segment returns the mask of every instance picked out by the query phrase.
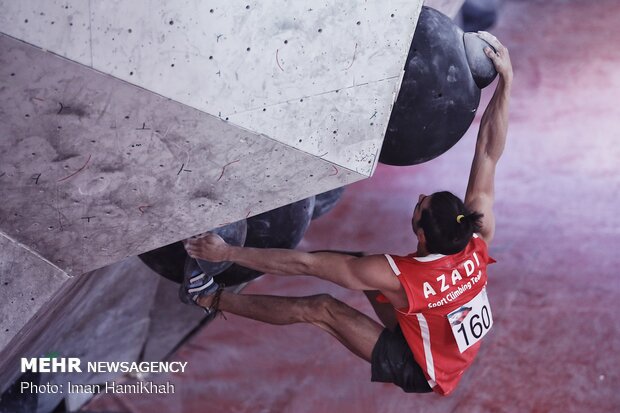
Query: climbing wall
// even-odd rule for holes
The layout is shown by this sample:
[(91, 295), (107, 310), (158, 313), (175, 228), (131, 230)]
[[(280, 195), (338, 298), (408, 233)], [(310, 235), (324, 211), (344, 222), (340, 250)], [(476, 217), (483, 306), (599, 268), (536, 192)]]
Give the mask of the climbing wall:
[(0, 18), (0, 25), (5, 33), (102, 72), (220, 118), (240, 127), (266, 134), (271, 138), (365, 175), (372, 173), (389, 115), (393, 95), (398, 89), (405, 57), (412, 37), (421, 1), (359, 2), (353, 1), (316, 3), (311, 1), (286, 2), (153, 0), (119, 1), (27, 1), (0, 1), (4, 13)]
[[(369, 177), (375, 168), (394, 98), (398, 93), (406, 57), (423, 1), (410, 1), (247, 2), (174, 0), (166, 1), (26, 1), (0, 0), (0, 155), (0, 246), (0, 367), (19, 356), (12, 345), (24, 346), (21, 354), (40, 350), (46, 327), (36, 322), (42, 312), (54, 314), (50, 326), (69, 314), (61, 306), (74, 285), (70, 279), (204, 231)], [(106, 285), (112, 295), (129, 285), (120, 280)], [(122, 299), (115, 304), (124, 309)]]

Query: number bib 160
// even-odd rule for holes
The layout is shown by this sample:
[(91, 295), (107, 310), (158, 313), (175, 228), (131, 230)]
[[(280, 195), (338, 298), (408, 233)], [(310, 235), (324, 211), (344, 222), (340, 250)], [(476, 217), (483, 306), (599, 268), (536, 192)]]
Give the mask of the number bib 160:
[(486, 287), (482, 291), (467, 303), (448, 314), (447, 317), (450, 324), (460, 352), (462, 353), (467, 349), (479, 341), (491, 328), (493, 324), (493, 320), (490, 305), (487, 298)]

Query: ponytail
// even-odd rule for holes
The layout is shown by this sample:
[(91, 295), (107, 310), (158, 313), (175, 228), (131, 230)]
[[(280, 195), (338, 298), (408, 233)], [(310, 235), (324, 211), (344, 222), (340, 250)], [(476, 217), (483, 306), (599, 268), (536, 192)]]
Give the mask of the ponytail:
[(473, 235), (481, 230), (481, 219), (483, 215), (475, 211), (468, 210), (460, 199), (450, 192), (444, 191), (433, 194), (430, 201), (430, 207), (424, 210), (420, 221), (420, 225), (425, 234), (427, 249), (429, 253), (438, 253), (446, 255), (454, 254), (464, 249)]

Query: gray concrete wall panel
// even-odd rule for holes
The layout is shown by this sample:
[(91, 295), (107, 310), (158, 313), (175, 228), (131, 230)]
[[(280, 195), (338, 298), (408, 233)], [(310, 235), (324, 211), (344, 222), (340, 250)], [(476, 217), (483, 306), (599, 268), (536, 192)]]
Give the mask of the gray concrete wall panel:
[(271, 106), (230, 115), (230, 119), (233, 123), (241, 125), (251, 125), (270, 136), (284, 136), (293, 133), (299, 146), (303, 146), (303, 150), (316, 155), (323, 159), (335, 162), (346, 159), (346, 164), (352, 166), (358, 173), (368, 173), (375, 166), (382, 142), (372, 138), (384, 133), (389, 119), (391, 108), (380, 104), (381, 96), (392, 93), (401, 78), (393, 77), (384, 80), (340, 89)]
[(5, 199), (0, 206), (0, 230), (49, 260), (69, 274), (77, 275), (242, 218), (253, 215), (362, 178), (362, 176), (265, 137), (231, 125), (227, 122), (61, 58), (0, 34), (0, 101), (4, 102), (0, 114), (0, 189)]
[(89, 1), (70, 0), (0, 0), (0, 32), (7, 34), (85, 65), (92, 66), (91, 41), (90, 35), (91, 31), (90, 23), (91, 19)]
[[(0, 171), (0, 283), (0, 349), (0, 386), (9, 385), (20, 355), (37, 356), (58, 348), (65, 354), (95, 360), (137, 358), (149, 332), (149, 314), (158, 279), (135, 259), (124, 258), (365, 178), (374, 170), (393, 102), (402, 81), (403, 68), (422, 1), (305, 1), (245, 2), (182, 0), (63, 0), (0, 0)], [(148, 346), (148, 356), (157, 358), (172, 344), (168, 337), (157, 337), (170, 320), (155, 310), (150, 317), (159, 317)], [(181, 334), (196, 321), (186, 313), (175, 334)], [(52, 407), (57, 399), (43, 397), (40, 406)]]
[[(332, 1), (319, 3), (310, 1), (247, 2), (174, 0), (94, 1), (45, 2), (34, 0), (19, 1), (0, 0), (0, 7), (7, 6), (18, 18), (5, 17), (0, 22), (6, 33), (124, 80), (208, 113), (225, 118), (242, 127), (265, 134), (276, 140), (360, 173), (370, 176), (375, 165), (364, 160), (380, 149), (392, 104), (399, 87), (405, 60), (414, 31), (422, 1)], [(372, 102), (351, 111), (333, 111), (334, 107), (346, 106), (351, 98), (365, 102), (372, 98)], [(307, 99), (329, 93), (330, 105), (321, 105), (321, 99)], [(365, 128), (370, 117), (376, 120), (376, 128)], [(375, 88), (356, 88), (370, 83), (380, 83)], [(338, 133), (334, 134), (333, 121), (339, 124)], [(298, 124), (307, 125), (312, 121), (312, 126), (300, 130)], [(350, 90), (344, 94), (330, 93), (342, 89)], [(281, 123), (284, 118), (298, 121)], [(87, 10), (91, 18), (84, 21)]]
[(19, 332), (22, 326), (40, 309), (69, 278), (63, 271), (37, 256), (24, 246), (7, 237), (0, 233), (0, 349), (4, 348), (13, 336)]

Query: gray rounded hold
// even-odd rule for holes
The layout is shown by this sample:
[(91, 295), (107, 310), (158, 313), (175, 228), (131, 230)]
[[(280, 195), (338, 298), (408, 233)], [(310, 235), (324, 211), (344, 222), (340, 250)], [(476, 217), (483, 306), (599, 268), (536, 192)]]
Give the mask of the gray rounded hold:
[[(249, 218), (247, 222), (247, 237), (244, 246), (254, 248), (268, 248), (291, 249), (295, 248), (301, 240), (310, 223), (315, 204), (315, 196), (307, 198)], [(261, 276), (263, 272), (244, 267), (238, 264), (234, 264), (229, 268), (214, 277), (217, 284), (228, 286), (239, 285)]]
[(475, 33), (468, 32), (463, 35), (464, 46), (468, 64), (476, 85), (481, 89), (482, 89), (489, 85), (495, 78), (497, 76), (497, 72), (491, 59), (485, 54), (484, 49), (486, 47), (491, 47), (491, 49), (495, 50), (492, 46), (482, 39)]
[[(224, 271), (233, 264), (230, 262), (221, 262), (215, 263), (202, 260), (195, 260), (188, 255), (181, 241), (173, 243), (139, 255), (139, 258), (151, 269), (166, 278), (177, 283), (183, 283), (184, 274), (197, 268), (201, 269), (208, 275), (215, 275)], [(243, 220), (215, 229), (211, 231), (221, 236), (227, 243), (238, 246), (244, 245), (247, 233), (247, 222), (244, 218)]]
[[(217, 228), (211, 231), (209, 231), (222, 237), (227, 244), (237, 246), (243, 246), (246, 240), (247, 230), (247, 222), (245, 219)], [(214, 276), (221, 273), (231, 266), (232, 262), (225, 261), (219, 262), (212, 262), (200, 259), (196, 259), (198, 265), (207, 275)]]

